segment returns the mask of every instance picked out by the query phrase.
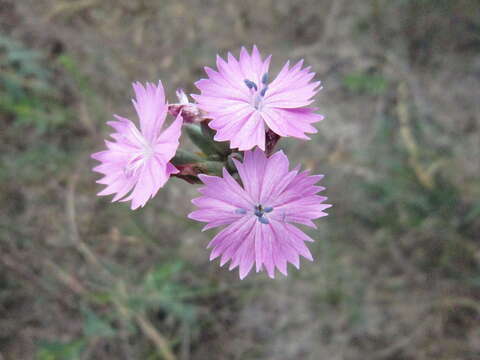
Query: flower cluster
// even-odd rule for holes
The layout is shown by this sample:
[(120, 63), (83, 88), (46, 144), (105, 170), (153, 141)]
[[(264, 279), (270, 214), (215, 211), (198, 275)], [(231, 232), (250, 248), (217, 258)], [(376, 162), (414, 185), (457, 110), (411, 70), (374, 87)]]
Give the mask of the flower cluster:
[[(325, 188), (316, 185), (324, 175), (310, 175), (308, 171), (300, 171), (299, 166), (290, 171), (288, 157), (281, 151), (273, 152), (280, 137), (310, 138), (305, 134), (317, 133), (312, 124), (323, 119), (311, 105), (315, 94), (321, 89), (319, 81), (312, 81), (315, 74), (300, 61), (291, 67), (288, 61), (272, 81), (269, 72), (270, 56), (264, 60), (255, 45), (250, 54), (245, 48), (241, 49), (239, 59), (228, 53), (227, 60), (217, 57), (217, 70), (205, 66), (207, 77), (194, 83), (201, 93), (191, 95), (195, 102), (191, 102), (182, 90), (177, 91), (178, 103), (170, 104), (166, 102), (162, 83), (133, 84), (136, 99), (133, 104), (139, 119), (139, 126), (128, 119), (115, 115), (116, 121), (107, 122), (115, 131), (111, 134), (112, 140), (105, 140), (107, 149), (91, 156), (101, 163), (92, 169), (104, 176), (96, 182), (107, 186), (97, 195), (114, 195), (112, 201), (130, 201), (132, 210), (143, 207), (172, 176), (203, 185), (199, 190), (201, 196), (191, 201), (198, 209), (188, 215), (190, 219), (206, 223), (203, 230), (225, 226), (207, 246), (212, 249), (210, 260), (220, 257), (220, 266), (230, 262), (229, 269), (238, 268), (241, 280), (250, 272), (254, 265), (257, 272), (264, 270), (273, 279), (276, 269), (287, 276), (287, 262), (299, 268), (299, 256), (314, 260), (305, 243), (313, 240), (293, 224), (301, 224), (315, 228), (313, 220), (327, 215), (324, 211), (332, 205), (325, 204), (326, 197), (317, 194)], [(179, 139), (183, 131), (199, 149), (195, 154), (179, 148)], [(169, 113), (174, 119), (167, 127), (166, 120)]]

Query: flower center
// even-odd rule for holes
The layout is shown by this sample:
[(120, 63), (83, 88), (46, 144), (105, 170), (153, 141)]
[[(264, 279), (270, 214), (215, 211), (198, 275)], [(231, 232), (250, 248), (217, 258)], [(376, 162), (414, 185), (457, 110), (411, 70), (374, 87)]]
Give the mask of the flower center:
[(263, 86), (261, 89), (257, 85), (254, 81), (247, 79), (244, 80), (245, 85), (250, 89), (252, 97), (251, 103), (257, 110), (261, 107), (262, 103), (262, 101), (268, 89), (268, 73), (265, 73), (262, 77), (261, 82)]
[(143, 166), (148, 159), (153, 156), (154, 152), (153, 148), (149, 145), (145, 143), (142, 150), (135, 153), (132, 156), (126, 165), (125, 164), (124, 171), (125, 175), (129, 178), (137, 174), (138, 172)]
[(265, 215), (265, 213), (269, 213), (273, 211), (273, 208), (271, 207), (264, 207), (260, 204), (259, 204), (254, 207), (254, 215), (257, 216), (259, 222), (263, 224), (269, 224), (269, 220), (268, 219)]
[[(269, 213), (273, 211), (273, 207), (265, 207), (260, 204), (254, 206), (252, 211), (254, 215), (255, 215), (260, 223), (265, 224), (269, 224), (269, 220), (267, 216), (264, 214)], [(235, 212), (242, 215), (247, 214), (248, 210), (241, 208), (235, 210)]]

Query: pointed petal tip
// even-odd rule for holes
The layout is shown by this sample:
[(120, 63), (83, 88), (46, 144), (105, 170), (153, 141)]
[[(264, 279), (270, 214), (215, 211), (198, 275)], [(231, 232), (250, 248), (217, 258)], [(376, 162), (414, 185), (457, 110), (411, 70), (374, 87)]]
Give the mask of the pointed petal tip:
[(229, 262), (230, 259), (229, 259), (224, 256), (222, 256), (220, 260), (219, 266), (222, 267)]
[(212, 251), (209, 257), (209, 261), (212, 261), (216, 259), (216, 258), (220, 256), (220, 254), (217, 254), (213, 251)]
[(220, 63), (221, 64), (225, 64), (226, 62), (218, 53), (216, 56), (217, 70), (220, 71), (218, 64)]
[(194, 100), (199, 101), (197, 100), (201, 99), (201, 95), (197, 94), (190, 93), (192, 94), (189, 94)]
[(244, 273), (240, 271), (239, 272), (239, 276), (240, 280), (246, 279), (244, 278), (248, 275), (249, 271), (245, 273)]
[(96, 196), (109, 196), (106, 194), (104, 194), (104, 189), (96, 193)]
[(130, 207), (131, 209), (132, 210), (136, 210), (140, 208), (141, 207), (143, 207), (143, 205), (138, 204), (134, 204), (133, 200)]
[[(218, 225), (213, 224), (212, 226), (212, 223), (208, 223), (200, 230), (203, 232), (204, 232), (211, 229), (220, 226)], [(202, 219), (201, 222), (206, 222), (203, 220)], [(200, 221), (200, 220), (196, 220), (196, 221)]]

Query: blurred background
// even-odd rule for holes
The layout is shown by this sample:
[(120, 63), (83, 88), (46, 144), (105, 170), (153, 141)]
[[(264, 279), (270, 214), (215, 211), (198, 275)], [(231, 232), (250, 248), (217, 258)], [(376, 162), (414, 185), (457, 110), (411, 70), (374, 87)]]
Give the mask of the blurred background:
[[(0, 359), (80, 360), (85, 359), (275, 359), (350, 359), (389, 360), (428, 359), (480, 359), (480, 3), (476, 0), (302, 0), (236, 0), (0, 0)], [(286, 60), (305, 59), (325, 85), (315, 102), (327, 119), (317, 125), (319, 132), (310, 142), (283, 140), (278, 145), (287, 151), (291, 160), (325, 176), (326, 195), (334, 206), (311, 234), (314, 262), (302, 261), (300, 272), (289, 266), (289, 276), (269, 280), (263, 272), (238, 281), (238, 275), (209, 262), (206, 246), (216, 231), (200, 232), (201, 224), (186, 219), (197, 187), (173, 178), (144, 209), (132, 212), (127, 205), (94, 195), (100, 190), (89, 154), (101, 150), (113, 113), (135, 118), (130, 102), (132, 81), (165, 81), (171, 103), (178, 86), (195, 93), (192, 82), (204, 76), (203, 65), (214, 66), (215, 56), (256, 43), (264, 54), (273, 54), (273, 76)]]

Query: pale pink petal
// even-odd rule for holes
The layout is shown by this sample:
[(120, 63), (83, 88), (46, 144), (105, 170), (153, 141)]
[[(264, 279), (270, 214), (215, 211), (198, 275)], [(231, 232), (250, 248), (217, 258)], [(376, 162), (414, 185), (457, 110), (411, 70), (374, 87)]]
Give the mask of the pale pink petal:
[(146, 83), (146, 87), (138, 82), (134, 83), (133, 87), (136, 95), (136, 99), (132, 101), (139, 117), (141, 131), (144, 137), (149, 141), (153, 141), (161, 128), (165, 120), (169, 108), (166, 106), (164, 90), (160, 80), (157, 87), (151, 83)]
[(97, 194), (101, 196), (115, 194), (112, 201), (131, 201), (131, 208), (136, 209), (145, 205), (148, 200), (153, 197), (166, 182), (170, 175), (179, 172), (169, 161), (175, 155), (179, 142), (182, 120), (180, 116), (165, 130), (161, 129), (164, 123), (168, 108), (165, 102), (164, 92), (161, 82), (156, 86), (148, 82), (145, 87), (139, 83), (132, 84), (137, 98), (133, 102), (140, 121), (140, 131), (133, 122), (125, 118), (115, 115), (116, 120), (106, 123), (116, 131), (111, 136), (114, 141), (105, 140), (106, 150), (93, 154), (92, 158), (102, 163), (92, 169), (104, 175), (97, 183), (106, 185), (105, 189)]
[(301, 69), (304, 61), (300, 61), (290, 68), (288, 61), (275, 79), (270, 84), (268, 72), (270, 61), (270, 56), (263, 60), (257, 47), (253, 46), (251, 53), (242, 46), (238, 60), (229, 52), (226, 61), (218, 55), (216, 63), (218, 71), (209, 68), (205, 68), (208, 78), (197, 81), (196, 85), (202, 94), (192, 96), (197, 102), (199, 108), (205, 112), (213, 119), (209, 124), (211, 128), (217, 131), (215, 138), (218, 141), (230, 141), (230, 147), (242, 151), (250, 150), (256, 146), (265, 151), (265, 134), (266, 126), (280, 136), (290, 136), (308, 140), (307, 133), (315, 133), (316, 129), (309, 124), (320, 121), (323, 117), (314, 113), (311, 108), (304, 108), (313, 103), (313, 98), (319, 90), (320, 82), (312, 82), (315, 75), (309, 67)]
[(257, 150), (245, 152), (244, 157), (244, 162), (242, 163), (234, 158), (234, 162), (241, 179), (246, 192), (250, 194), (255, 204), (258, 204), (260, 200), (261, 189), (265, 167), (267, 163), (267, 159), (264, 152), (257, 149)]
[(249, 194), (244, 191), (238, 184), (233, 184), (229, 179), (201, 174), (199, 177), (202, 182), (206, 185), (199, 190), (203, 195), (216, 199), (223, 200), (238, 208), (249, 208), (253, 202)]
[(291, 263), (298, 269), (300, 265), (299, 256), (304, 257), (309, 260), (313, 260), (312, 254), (304, 243), (314, 241), (291, 223), (297, 223), (314, 226), (313, 220), (326, 215), (325, 210), (332, 205), (324, 203), (327, 198), (316, 194), (325, 188), (314, 185), (324, 176), (318, 175), (311, 176), (308, 172), (298, 172), (299, 168), (289, 171), (289, 161), (282, 151), (268, 157), (259, 148), (245, 152), (243, 162), (234, 160), (242, 185), (241, 187), (224, 168), (223, 178), (204, 175), (200, 176), (205, 185), (200, 190), (203, 196), (192, 201), (199, 209), (189, 214), (190, 218), (207, 223), (206, 228), (227, 225), (210, 243), (208, 247), (212, 248), (211, 259), (219, 257), (221, 266), (231, 260), (229, 270), (239, 267), (239, 275), (241, 280), (249, 274), (254, 264), (257, 272), (265, 270), (269, 277), (275, 278), (275, 269), (286, 276), (288, 272), (287, 264)]

